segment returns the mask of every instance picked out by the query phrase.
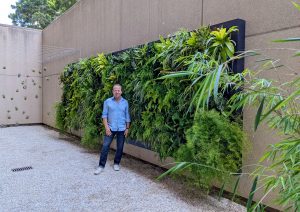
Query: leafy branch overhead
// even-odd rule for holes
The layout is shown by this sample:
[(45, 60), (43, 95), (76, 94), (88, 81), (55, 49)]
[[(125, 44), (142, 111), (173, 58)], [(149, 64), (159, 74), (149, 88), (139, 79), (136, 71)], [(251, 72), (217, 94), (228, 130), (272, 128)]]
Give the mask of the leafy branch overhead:
[(12, 23), (17, 26), (33, 28), (38, 29), (42, 29), (49, 25), (53, 20), (62, 14), (74, 4), (78, 0), (18, 0), (15, 4), (10, 7), (15, 10), (14, 13), (9, 14), (9, 18), (12, 19)]

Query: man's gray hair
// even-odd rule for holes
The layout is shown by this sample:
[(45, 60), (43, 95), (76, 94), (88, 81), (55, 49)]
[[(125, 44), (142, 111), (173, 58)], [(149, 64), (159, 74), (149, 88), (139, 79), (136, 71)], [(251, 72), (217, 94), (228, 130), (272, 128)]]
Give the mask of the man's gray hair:
[(119, 84), (114, 84), (113, 86), (113, 90), (115, 86), (119, 86), (121, 89), (122, 91), (122, 86)]

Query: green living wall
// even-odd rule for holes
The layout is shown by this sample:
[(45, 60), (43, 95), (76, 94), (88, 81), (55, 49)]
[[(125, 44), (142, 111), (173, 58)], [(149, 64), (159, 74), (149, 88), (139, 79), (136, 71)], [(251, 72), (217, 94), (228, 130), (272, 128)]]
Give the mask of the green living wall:
[[(102, 109), (104, 100), (112, 96), (112, 87), (116, 82), (123, 86), (123, 96), (129, 101), (132, 124), (130, 130), (130, 139), (140, 141), (150, 145), (151, 149), (159, 153), (161, 159), (171, 156), (177, 160), (194, 162), (206, 165), (200, 170), (191, 170), (191, 176), (197, 184), (208, 187), (216, 180), (224, 180), (225, 172), (238, 172), (241, 166), (242, 151), (245, 145), (245, 137), (243, 133), (239, 114), (232, 112), (227, 103), (229, 98), (231, 85), (223, 79), (232, 75), (230, 67), (221, 64), (234, 55), (234, 43), (230, 38), (230, 34), (238, 29), (234, 27), (227, 30), (223, 28), (213, 31), (207, 26), (191, 32), (183, 30), (179, 31), (169, 38), (160, 38), (160, 41), (133, 48), (114, 54), (100, 54), (96, 57), (88, 58), (66, 66), (61, 76), (63, 87), (62, 101), (57, 105), (56, 118), (56, 125), (62, 130), (83, 129), (82, 144), (90, 148), (98, 147), (101, 139), (104, 134), (101, 117)], [(219, 82), (212, 87), (210, 81)]]

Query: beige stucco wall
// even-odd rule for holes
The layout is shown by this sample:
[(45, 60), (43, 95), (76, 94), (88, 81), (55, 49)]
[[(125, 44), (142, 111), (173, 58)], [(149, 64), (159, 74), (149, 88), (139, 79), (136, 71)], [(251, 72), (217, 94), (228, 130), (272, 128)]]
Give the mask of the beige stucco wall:
[[(214, 24), (237, 18), (245, 19), (246, 23), (246, 49), (269, 48), (288, 46), (295, 48), (300, 48), (299, 44), (276, 44), (271, 42), (272, 39), (297, 36), (300, 34), (300, 15), (289, 1), (259, 0), (113, 0), (81, 0), (62, 16), (55, 21), (43, 31), (43, 48), (46, 52), (43, 65), (46, 69), (43, 76), (43, 123), (54, 127), (54, 104), (60, 100), (61, 92), (58, 77), (65, 65), (82, 57), (89, 57), (101, 52), (107, 53), (119, 50), (158, 39), (159, 34), (165, 36), (181, 28), (194, 29), (201, 25)], [(244, 126), (253, 145), (253, 150), (244, 159), (244, 165), (255, 164), (269, 144), (277, 142), (280, 138), (264, 126), (255, 133), (253, 131), (253, 119), (255, 111), (249, 109), (244, 112)], [(293, 54), (289, 51), (277, 50), (270, 50), (265, 53), (275, 58), (281, 58), (282, 62), (287, 64), (299, 74), (299, 60), (287, 59)], [(271, 71), (264, 76), (271, 77), (276, 77), (282, 80), (293, 77), (288, 69), (284, 68), (277, 72)], [(242, 178), (238, 193), (247, 198), (251, 184), (250, 179)], [(63, 52), (64, 49), (73, 49), (73, 54), (62, 54), (53, 59), (45, 60), (50, 52)], [(246, 59), (246, 67), (254, 67), (254, 58)], [(264, 202), (275, 207), (268, 198)], [(135, 152), (137, 156), (136, 149), (130, 151), (128, 146), (128, 152)], [(247, 168), (242, 171), (249, 171)], [(260, 197), (256, 196), (256, 200)]]
[(293, 6), (289, 0), (273, 1), (275, 0), (203, 0), (203, 24), (214, 24), (222, 22), (225, 20), (228, 20), (236, 18), (240, 18), (245, 20), (247, 25), (246, 30), (246, 36), (251, 36), (259, 34), (263, 34), (269, 32), (300, 26), (300, 18), (299, 13)]
[(41, 47), (42, 43), (42, 32), (43, 31), (5, 25), (0, 24), (0, 103), (0, 125), (22, 124), (35, 123), (42, 123), (42, 75), (41, 71), (42, 63)]
[(191, 30), (196, 28), (201, 25), (201, 20), (202, 2), (198, 0), (118, 0), (81, 0), (62, 16), (55, 21), (43, 31), (43, 46), (52, 46), (58, 49), (73, 48), (75, 53), (67, 57), (63, 57), (43, 64), (48, 69), (44, 73), (43, 84), (43, 122), (54, 127), (54, 109), (53, 105), (60, 100), (61, 90), (58, 84), (58, 77), (65, 65), (81, 57), (88, 57), (103, 52), (107, 53), (127, 48), (153, 40), (157, 40), (159, 35), (167, 35), (183, 27), (187, 28)]
[[(299, 58), (293, 56), (295, 52), (295, 49), (300, 49), (300, 43), (275, 43), (270, 41), (275, 39), (299, 36), (300, 34), (300, 27), (294, 27), (294, 28), (272, 32), (254, 36), (247, 37), (246, 49), (255, 49), (262, 54), (256, 57), (246, 59), (246, 67), (253, 68), (259, 64), (254, 60), (256, 60), (268, 57), (270, 58), (279, 59), (279, 64), (286, 65), (283, 67), (266, 71), (261, 74), (264, 77), (280, 82), (284, 82), (289, 81), (300, 75), (300, 62)], [(267, 126), (263, 125), (254, 133), (253, 131), (255, 116), (257, 109), (250, 108), (244, 111), (244, 128), (248, 134), (252, 145), (252, 151), (245, 158), (244, 163), (245, 165), (252, 164), (256, 164), (259, 158), (262, 156), (268, 145), (278, 142), (280, 138), (276, 133), (271, 131)], [(240, 187), (240, 191), (243, 196), (247, 196), (252, 184), (245, 176), (241, 181), (243, 187)], [(266, 198), (265, 203), (272, 205), (271, 200), (274, 196), (270, 196)], [(247, 167), (242, 172), (248, 172), (252, 170), (251, 167)]]

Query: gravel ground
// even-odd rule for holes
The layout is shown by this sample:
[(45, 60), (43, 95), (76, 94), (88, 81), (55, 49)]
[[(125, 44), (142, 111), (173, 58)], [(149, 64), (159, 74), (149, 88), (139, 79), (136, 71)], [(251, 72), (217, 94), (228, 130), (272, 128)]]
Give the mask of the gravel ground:
[[(121, 171), (115, 172), (112, 168), (113, 150), (109, 156), (108, 162), (104, 172), (97, 176), (93, 174), (99, 159), (98, 153), (88, 151), (70, 141), (73, 138), (67, 138), (52, 130), (43, 126), (21, 126), (17, 127), (0, 128), (0, 212), (25, 211), (122, 211), (181, 211), (246, 211), (244, 207), (225, 199), (218, 201), (215, 197), (201, 195), (197, 189), (187, 188), (184, 184), (170, 178), (158, 182), (154, 179), (164, 171), (160, 168), (125, 155), (122, 160)], [(15, 172), (10, 169), (31, 166), (34, 169)]]

